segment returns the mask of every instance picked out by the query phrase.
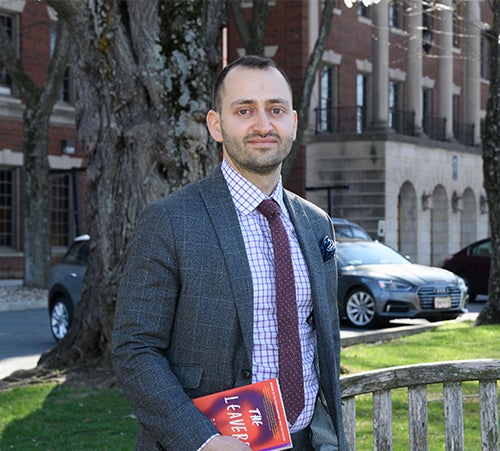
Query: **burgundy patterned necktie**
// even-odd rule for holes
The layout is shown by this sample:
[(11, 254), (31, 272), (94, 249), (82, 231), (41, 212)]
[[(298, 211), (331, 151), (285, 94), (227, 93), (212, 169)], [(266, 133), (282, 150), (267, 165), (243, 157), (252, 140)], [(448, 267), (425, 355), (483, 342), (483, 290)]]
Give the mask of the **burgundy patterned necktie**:
[(293, 425), (303, 409), (304, 405), (304, 392), (302, 362), (302, 357), (298, 329), (298, 317), (295, 290), (295, 283), (289, 242), (287, 234), (280, 216), (280, 206), (273, 200), (269, 199), (263, 201), (257, 208), (268, 220), (271, 232), (274, 255), (278, 332), (279, 378), (280, 385), (283, 395), (285, 409), (288, 421)]

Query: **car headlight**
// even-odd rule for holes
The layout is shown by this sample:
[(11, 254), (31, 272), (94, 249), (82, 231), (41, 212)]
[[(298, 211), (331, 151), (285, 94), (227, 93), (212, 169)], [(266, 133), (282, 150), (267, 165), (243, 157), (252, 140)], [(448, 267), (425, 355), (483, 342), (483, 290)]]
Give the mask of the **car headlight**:
[(412, 285), (408, 283), (400, 281), (390, 280), (378, 280), (378, 285), (381, 289), (389, 291), (409, 291), (412, 289)]
[(465, 289), (466, 288), (466, 284), (463, 278), (462, 278), (458, 276), (456, 278), (457, 284), (461, 290)]

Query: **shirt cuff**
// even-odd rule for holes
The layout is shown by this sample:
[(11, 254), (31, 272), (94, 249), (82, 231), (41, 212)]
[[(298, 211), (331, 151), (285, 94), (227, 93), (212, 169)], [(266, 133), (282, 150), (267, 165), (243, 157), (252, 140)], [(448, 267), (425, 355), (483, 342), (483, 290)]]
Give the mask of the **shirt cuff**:
[(208, 439), (199, 447), (197, 451), (200, 451), (206, 447), (207, 445), (214, 437), (219, 436), (221, 435), (219, 434), (218, 433), (213, 435)]

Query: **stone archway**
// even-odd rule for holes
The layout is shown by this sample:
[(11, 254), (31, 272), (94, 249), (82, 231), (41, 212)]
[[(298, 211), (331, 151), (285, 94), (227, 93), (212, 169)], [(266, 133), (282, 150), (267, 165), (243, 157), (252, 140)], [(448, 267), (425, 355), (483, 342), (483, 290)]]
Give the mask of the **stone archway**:
[(398, 196), (398, 248), (400, 252), (411, 257), (415, 261), (417, 257), (417, 236), (418, 232), (417, 227), (417, 196), (416, 191), (412, 183), (407, 181), (408, 182), (403, 183)]
[(478, 239), (477, 234), (477, 218), (479, 214), (475, 195), (471, 188), (466, 188), (462, 196), (462, 208), (460, 222), (460, 247), (462, 248)]
[(437, 185), (433, 192), (433, 208), (431, 214), (431, 265), (440, 267), (449, 252), (448, 248), (449, 224), (449, 208), (447, 194), (445, 188), (441, 185)]

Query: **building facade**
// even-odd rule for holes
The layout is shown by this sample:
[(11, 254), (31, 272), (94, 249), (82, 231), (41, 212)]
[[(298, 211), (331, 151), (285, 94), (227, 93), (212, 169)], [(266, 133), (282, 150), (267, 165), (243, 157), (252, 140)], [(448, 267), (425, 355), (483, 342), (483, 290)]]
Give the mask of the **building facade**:
[[(440, 266), (446, 256), (473, 241), (488, 235), (488, 218), (482, 171), (481, 124), (485, 114), (488, 89), (488, 49), (486, 36), (492, 16), (487, 2), (478, 0), (429, 2), (421, 0), (383, 0), (378, 4), (365, 7), (359, 2), (350, 8), (341, 0), (334, 11), (330, 36), (325, 49), (310, 106), (307, 135), (293, 175), (287, 180), (287, 185), (334, 215), (358, 222), (372, 235), (408, 255), (417, 263)], [(301, 78), (318, 34), (323, 2), (316, 0), (275, 0), (269, 9), (266, 53), (284, 66), (291, 75), (296, 100), (300, 91)], [(236, 29), (229, 23), (229, 59), (244, 52), (239, 43)], [(251, 17), (252, 2), (243, 2)], [(295, 174), (306, 174), (303, 179)]]
[[(349, 9), (343, 0), (338, 0), (332, 19), (332, 27), (317, 76), (311, 101), (304, 144), (295, 161), (287, 186), (336, 216), (358, 222), (372, 235), (410, 256), (418, 263), (440, 266), (444, 257), (471, 242), (489, 234), (486, 196), (483, 186), (481, 132), (488, 92), (488, 48), (486, 36), (492, 17), (488, 2), (479, 0), (443, 0), (439, 2), (416, 0), (384, 0), (367, 8), (357, 2)], [(82, 229), (85, 158), (76, 142), (74, 96), (71, 74), (69, 70), (59, 100), (54, 109), (49, 136), (49, 148), (51, 204), (50, 220), (53, 255), (58, 256)], [(23, 102), (0, 61), (0, 278), (22, 277), (22, 201), (23, 159), (22, 138)], [(306, 66), (318, 34), (323, 4), (322, 0), (269, 0), (266, 53), (287, 69), (298, 102)], [(56, 17), (44, 3), (34, 0), (0, 0), (0, 17), (29, 76), (41, 86), (47, 71), (54, 39)], [(227, 59), (231, 60), (244, 53), (237, 31), (229, 16), (227, 35)], [(251, 20), (253, 4), (252, 0), (241, 0), (245, 14)]]
[[(0, 60), (0, 278), (17, 278), (23, 276), (23, 123), (24, 105), (14, 82), (9, 76), (2, 62)], [(54, 256), (60, 255), (68, 246), (76, 234), (81, 231), (81, 217), (82, 209), (84, 156), (76, 144), (75, 116), (73, 104), (74, 94), (70, 71), (68, 70), (61, 92), (60, 98), (55, 106), (50, 120), (49, 141), (49, 158), (50, 170), (49, 177), (50, 200), (51, 209), (49, 213), (50, 222), (51, 242)], [(55, 39), (56, 16), (44, 3), (34, 0), (0, 0), (0, 19), (28, 75), (38, 86), (42, 86), (46, 76)], [(35, 229), (29, 233), (38, 233)]]

